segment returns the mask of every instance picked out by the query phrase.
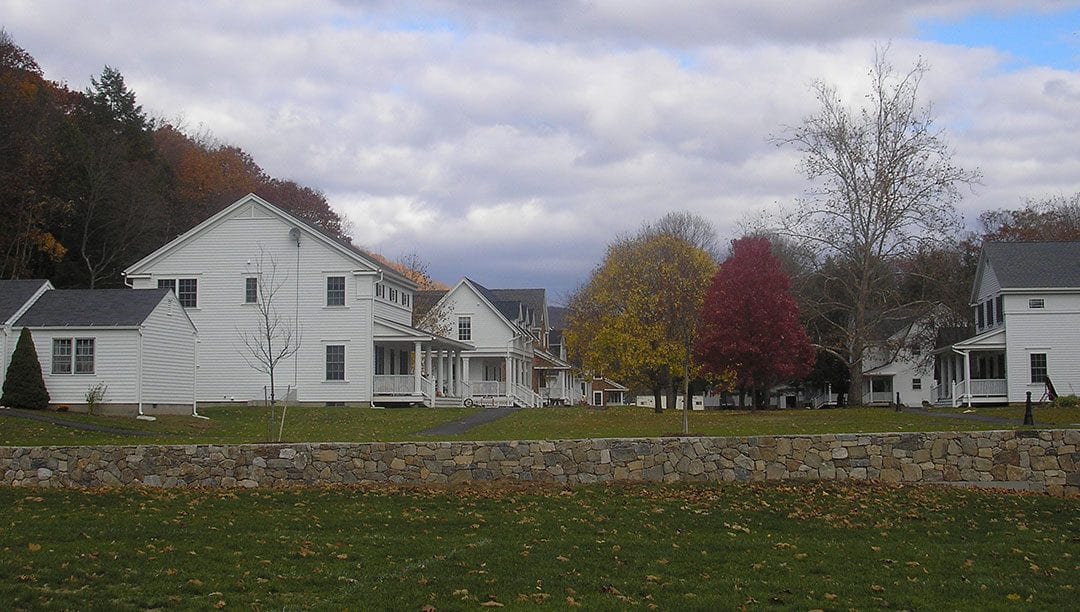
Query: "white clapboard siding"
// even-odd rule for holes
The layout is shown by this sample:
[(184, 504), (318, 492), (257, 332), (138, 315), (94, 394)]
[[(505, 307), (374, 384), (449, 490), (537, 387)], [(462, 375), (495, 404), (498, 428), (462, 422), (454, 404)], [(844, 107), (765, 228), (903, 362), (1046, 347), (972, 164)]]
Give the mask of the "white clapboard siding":
[(196, 332), (174, 295), (169, 293), (151, 313), (143, 324), (142, 353), (142, 398), (144, 404), (190, 404), (193, 399), (195, 378), (194, 367)]
[[(198, 401), (203, 402), (261, 400), (270, 377), (245, 363), (241, 333), (260, 325), (256, 308), (244, 302), (244, 278), (261, 272), (266, 282), (272, 281), (279, 287), (272, 301), (276, 314), (287, 324), (299, 323), (300, 348), (295, 357), (281, 361), (275, 370), (278, 395), (283, 395), (287, 386), (297, 384), (299, 401), (322, 402), (362, 402), (371, 400), (372, 307), (370, 298), (357, 299), (359, 294), (370, 295), (377, 271), (313, 235), (311, 229), (301, 226), (300, 248), (289, 236), (294, 224), (271, 213), (255, 199), (195, 233), (174, 248), (163, 248), (164, 254), (130, 271), (134, 288), (155, 288), (160, 278), (198, 278), (198, 307), (185, 309), (199, 332), (198, 361)], [(346, 345), (346, 381), (325, 381), (325, 349), (328, 344)], [(326, 287), (328, 276), (345, 276), (346, 295), (345, 306), (327, 306)]]
[[(1043, 383), (1030, 383), (1030, 353), (1043, 353), (1047, 355), (1048, 374), (1060, 395), (1080, 395), (1080, 295), (1070, 294), (1033, 292), (1020, 294), (1008, 294), (1004, 296), (1008, 390), (1009, 402), (1024, 402), (1027, 392), (1031, 390), (1034, 401), (1040, 399), (1045, 391)], [(1030, 298), (1044, 299), (1044, 309), (1031, 309), (1028, 302)]]
[[(31, 328), (32, 334), (51, 404), (85, 404), (87, 389), (101, 382), (108, 386), (105, 403), (137, 404), (138, 329), (134, 328)], [(52, 346), (54, 338), (94, 338), (95, 349), (94, 374), (52, 374)]]

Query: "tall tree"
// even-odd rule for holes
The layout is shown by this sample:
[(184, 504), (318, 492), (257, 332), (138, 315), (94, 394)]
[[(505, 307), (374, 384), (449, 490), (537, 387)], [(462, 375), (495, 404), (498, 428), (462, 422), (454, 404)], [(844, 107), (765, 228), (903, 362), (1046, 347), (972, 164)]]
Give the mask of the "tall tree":
[(165, 168), (156, 154), (149, 121), (117, 69), (106, 66), (101, 75), (92, 79), (92, 86), (84, 94), (76, 110), (75, 119), (65, 144), (67, 171), (62, 189), (66, 199), (72, 203), (72, 217), (64, 234), (76, 261), (64, 281), (93, 288), (101, 284), (120, 284), (119, 271), (161, 241), (155, 230), (159, 226), (167, 185)]
[(653, 392), (657, 411), (662, 410), (661, 390), (672, 387), (674, 378), (693, 376), (692, 350), (704, 288), (715, 268), (715, 263), (705, 251), (671, 235), (643, 235), (618, 240), (609, 247), (604, 261), (593, 273), (588, 283), (574, 295), (570, 302), (566, 340), (572, 358), (581, 362), (585, 370), (612, 377), (639, 388), (648, 388)]
[(983, 212), (979, 217), (981, 228), (980, 237), (982, 241), (1080, 240), (1080, 192), (1069, 196), (1053, 196), (1041, 200), (1029, 199), (1022, 208), (994, 210)]
[(706, 292), (701, 313), (702, 329), (696, 347), (697, 354), (707, 373), (720, 374), (734, 370), (741, 402), (747, 390), (757, 391), (754, 398), (763, 397), (769, 387), (778, 383), (807, 376), (814, 364), (815, 352), (805, 330), (800, 323), (798, 306), (789, 289), (789, 281), (781, 266), (781, 260), (772, 254), (769, 241), (763, 237), (745, 237), (732, 242), (732, 255), (720, 266)]
[(919, 102), (919, 86), (928, 69), (921, 60), (907, 73), (898, 73), (886, 59), (886, 51), (878, 51), (871, 72), (867, 106), (851, 110), (841, 100), (835, 87), (819, 81), (812, 87), (821, 108), (774, 141), (797, 148), (803, 155), (803, 169), (813, 184), (806, 197), (780, 215), (781, 232), (813, 248), (827, 264), (820, 282), (828, 286), (812, 307), (822, 324), (821, 346), (843, 360), (849, 370), (852, 393), (862, 389), (862, 355), (883, 322), (919, 307), (929, 310), (934, 305), (920, 298), (911, 298), (899, 290), (897, 263), (929, 245), (954, 236), (960, 224), (954, 208), (962, 186), (977, 182), (979, 174), (954, 165), (943, 131), (935, 126), (931, 110)]

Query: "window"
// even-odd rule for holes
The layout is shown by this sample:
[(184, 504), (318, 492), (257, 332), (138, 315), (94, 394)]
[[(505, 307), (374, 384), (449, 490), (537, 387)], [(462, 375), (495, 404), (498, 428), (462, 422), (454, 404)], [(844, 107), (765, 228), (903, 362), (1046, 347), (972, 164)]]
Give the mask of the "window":
[(458, 319), (458, 339), (462, 341), (471, 341), (471, 317), (465, 316), (460, 316)]
[(61, 338), (53, 339), (52, 352), (52, 359), (51, 374), (68, 374), (72, 373), (72, 339), (68, 338), (60, 339)]
[(389, 290), (389, 301), (394, 302), (396, 303), (398, 298), (398, 290), (392, 287)]
[(53, 339), (51, 371), (52, 374), (93, 374), (95, 366), (95, 340), (91, 338), (57, 338)]
[(401, 304), (404, 306), (409, 306), (410, 300), (410, 295), (406, 293), (403, 292), (401, 295)]
[(994, 302), (992, 299), (986, 301), (986, 322), (987, 326), (992, 326), (994, 323)]
[(1004, 318), (1003, 305), (1003, 296), (996, 296), (996, 320), (998, 323), (1002, 323)]
[(385, 286), (378, 282), (375, 286), (375, 293), (376, 297), (383, 298), (385, 299)]
[(258, 281), (257, 277), (245, 277), (245, 297), (244, 302), (250, 304), (256, 303), (258, 300)]
[(912, 381), (912, 385), (911, 385), (913, 390), (920, 390), (922, 389), (922, 385), (921, 378), (913, 378)]
[(326, 345), (326, 381), (341, 381), (345, 380), (345, 345)]
[(158, 279), (157, 283), (158, 289), (165, 288), (172, 290), (175, 295), (176, 291), (176, 279)]
[(408, 374), (410, 366), (409, 364), (410, 360), (410, 353), (406, 350), (402, 350), (399, 355), (399, 374)]
[(92, 337), (88, 339), (75, 339), (75, 359), (74, 370), (75, 374), (94, 374), (95, 341)]
[(181, 278), (176, 280), (177, 296), (181, 306), (187, 308), (197, 308), (197, 279), (191, 278), (185, 279)]
[(1045, 383), (1048, 374), (1047, 365), (1047, 355), (1044, 353), (1032, 353), (1030, 356), (1030, 361), (1031, 383)]
[(981, 328), (985, 326), (984, 311), (984, 303), (980, 303), (976, 308), (977, 322), (977, 327)]
[(341, 276), (332, 276), (327, 278), (326, 306), (345, 306), (345, 277)]
[(1040, 309), (1045, 308), (1045, 302), (1043, 298), (1032, 298), (1028, 300), (1028, 307), (1031, 309)]

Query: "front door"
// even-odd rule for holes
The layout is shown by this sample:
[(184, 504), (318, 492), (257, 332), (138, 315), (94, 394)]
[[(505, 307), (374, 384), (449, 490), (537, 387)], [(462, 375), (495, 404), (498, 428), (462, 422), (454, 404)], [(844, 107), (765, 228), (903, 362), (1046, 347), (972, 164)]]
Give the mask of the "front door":
[(604, 405), (603, 398), (603, 391), (593, 391), (593, 405), (598, 406)]

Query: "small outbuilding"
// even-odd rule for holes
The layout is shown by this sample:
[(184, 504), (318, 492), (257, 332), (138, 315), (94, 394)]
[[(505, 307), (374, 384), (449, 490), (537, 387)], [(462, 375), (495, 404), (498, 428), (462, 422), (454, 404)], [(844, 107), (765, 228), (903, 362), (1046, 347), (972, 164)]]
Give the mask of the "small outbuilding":
[[(101, 412), (113, 414), (188, 414), (193, 413), (197, 379), (197, 330), (171, 289), (144, 289), (50, 290), (42, 291), (9, 328), (14, 337), (25, 327), (30, 328), (52, 405), (65, 405), (75, 411), (86, 411), (89, 394), (96, 388)], [(15, 345), (12, 341), (4, 354), (6, 364)]]

